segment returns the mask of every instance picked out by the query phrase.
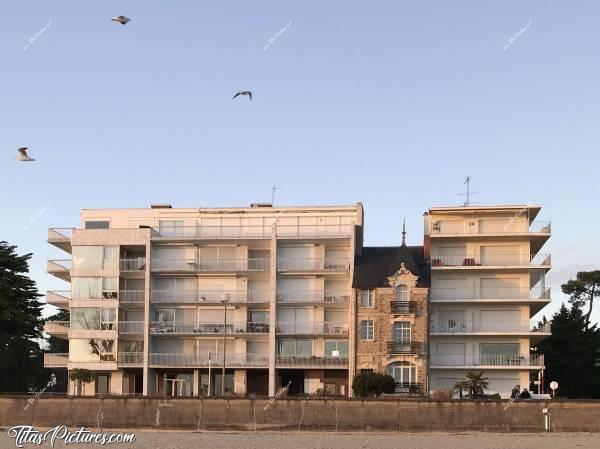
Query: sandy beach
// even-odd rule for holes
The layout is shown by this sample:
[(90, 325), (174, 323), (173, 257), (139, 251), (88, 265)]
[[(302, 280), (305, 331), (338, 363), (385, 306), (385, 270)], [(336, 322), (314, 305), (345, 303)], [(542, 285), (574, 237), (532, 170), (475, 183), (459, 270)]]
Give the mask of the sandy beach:
[[(191, 448), (214, 449), (398, 449), (536, 449), (543, 447), (545, 449), (596, 449), (600, 447), (600, 434), (581, 433), (527, 434), (511, 433), (380, 433), (271, 432), (257, 433), (170, 431), (141, 430), (130, 430), (136, 434), (136, 441), (131, 444), (112, 444), (107, 447), (118, 448), (170, 449), (187, 449)], [(16, 448), (14, 439), (8, 437), (7, 429), (3, 429), (0, 439), (0, 449)], [(60, 441), (55, 447), (88, 447), (101, 446), (94, 444), (65, 445)], [(27, 444), (22, 447), (51, 447), (48, 442), (39, 446)]]

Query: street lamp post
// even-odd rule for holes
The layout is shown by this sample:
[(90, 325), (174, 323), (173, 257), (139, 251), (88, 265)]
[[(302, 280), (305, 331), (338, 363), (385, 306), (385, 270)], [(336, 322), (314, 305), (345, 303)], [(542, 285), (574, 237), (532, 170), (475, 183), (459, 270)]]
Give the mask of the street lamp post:
[(224, 306), (224, 317), (223, 340), (223, 364), (222, 368), (221, 391), (221, 396), (225, 396), (225, 381), (226, 359), (226, 337), (227, 329), (226, 331), (227, 321), (227, 305), (229, 302), (231, 297), (228, 293), (224, 293), (221, 297), (221, 302)]

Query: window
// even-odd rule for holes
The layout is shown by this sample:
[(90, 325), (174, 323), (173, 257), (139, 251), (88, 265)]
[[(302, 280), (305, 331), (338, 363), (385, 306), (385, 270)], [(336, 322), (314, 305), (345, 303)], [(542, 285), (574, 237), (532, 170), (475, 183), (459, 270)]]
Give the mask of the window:
[(73, 268), (78, 269), (91, 269), (114, 268), (118, 268), (118, 247), (114, 246), (73, 246)]
[(372, 308), (374, 305), (374, 290), (370, 289), (368, 290), (361, 290), (360, 295), (360, 301), (361, 307), (365, 307)]
[(118, 278), (84, 277), (74, 277), (72, 280), (72, 299), (117, 299), (118, 282)]
[(177, 221), (171, 220), (159, 220), (159, 232), (161, 236), (166, 237), (184, 237), (184, 220), (178, 220)]
[(401, 322), (393, 322), (393, 337), (394, 343), (401, 343), (405, 344), (411, 342), (411, 323), (403, 321)]
[(281, 356), (296, 357), (294, 356), (304, 357), (311, 356), (313, 352), (312, 349), (312, 340), (302, 340), (288, 339), (284, 339), (280, 341), (280, 348), (279, 352)]
[(408, 286), (404, 285), (398, 285), (395, 289), (395, 300), (398, 301), (408, 301), (409, 299), (409, 293)]
[(361, 339), (366, 340), (373, 340), (374, 338), (374, 324), (373, 320), (365, 320), (361, 321)]
[(269, 312), (267, 311), (249, 311), (248, 314), (248, 322), (253, 323), (269, 323)]
[(111, 278), (102, 278), (102, 295), (103, 299), (118, 299), (118, 278), (113, 277)]
[(397, 384), (407, 385), (417, 383), (417, 370), (416, 365), (412, 364), (409, 362), (395, 362), (387, 366), (386, 372), (396, 379), (395, 380)]
[(332, 357), (348, 357), (349, 347), (348, 341), (336, 340), (332, 340), (330, 341), (325, 341), (324, 348), (325, 356)]
[(95, 385), (96, 383), (96, 394), (109, 394), (110, 392), (110, 374), (98, 374), (97, 373)]
[(85, 224), (85, 229), (108, 229), (109, 227), (109, 221), (102, 221), (99, 220), (95, 221), (86, 221)]
[(480, 343), (479, 347), (480, 357), (480, 363), (486, 365), (503, 365), (516, 364), (520, 361), (519, 350), (519, 343)]
[(69, 339), (69, 360), (75, 362), (115, 362), (116, 358), (114, 340), (90, 339)]

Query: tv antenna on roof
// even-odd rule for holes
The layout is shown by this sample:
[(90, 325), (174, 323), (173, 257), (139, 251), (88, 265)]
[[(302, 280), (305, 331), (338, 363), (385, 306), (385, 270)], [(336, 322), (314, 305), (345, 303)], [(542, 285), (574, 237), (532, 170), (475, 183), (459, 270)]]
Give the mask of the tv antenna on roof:
[(472, 192), (470, 190), (470, 184), (471, 180), (470, 176), (467, 176), (465, 181), (464, 184), (466, 184), (466, 193), (457, 194), (460, 196), (465, 196), (466, 198), (465, 202), (463, 204), (464, 207), (467, 207), (473, 203), (470, 200), (470, 196), (474, 194), (480, 193), (480, 191), (476, 191)]
[(275, 185), (273, 185), (272, 188), (272, 196), (271, 205), (274, 206), (275, 195), (277, 190), (280, 189)]

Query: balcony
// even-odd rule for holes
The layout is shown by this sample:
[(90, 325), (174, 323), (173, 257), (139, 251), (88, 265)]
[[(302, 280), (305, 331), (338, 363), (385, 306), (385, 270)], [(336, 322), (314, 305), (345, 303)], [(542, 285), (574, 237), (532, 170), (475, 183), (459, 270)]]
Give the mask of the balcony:
[(510, 334), (519, 335), (536, 333), (543, 334), (551, 334), (550, 322), (540, 322), (536, 323), (513, 321), (491, 321), (487, 323), (482, 323), (465, 320), (456, 320), (450, 319), (441, 321), (431, 321), (430, 328), (432, 334), (467, 334), (472, 333), (497, 335)]
[(346, 272), (350, 271), (350, 258), (284, 258), (278, 260), (277, 270), (281, 272), (297, 272), (301, 273), (320, 272)]
[(62, 260), (48, 260), (47, 265), (47, 272), (52, 275), (69, 283), (71, 279), (70, 272), (72, 265), (72, 259), (64, 259)]
[[(151, 322), (149, 332), (153, 335), (223, 335), (225, 327), (223, 323), (181, 322)], [(226, 323), (226, 335), (253, 334), (267, 334), (269, 331), (269, 326), (267, 323), (245, 322), (240, 323)]]
[(67, 290), (63, 291), (46, 291), (46, 303), (66, 310), (69, 308), (69, 301), (71, 297), (71, 290)]
[(349, 291), (341, 290), (337, 291), (335, 290), (279, 290), (277, 293), (277, 302), (281, 304), (296, 304), (300, 303), (321, 304), (337, 304), (346, 305), (350, 303), (351, 296)]
[(431, 356), (430, 365), (433, 368), (458, 368), (473, 367), (500, 368), (523, 367), (540, 368), (544, 366), (544, 356), (540, 354), (531, 354), (527, 357), (516, 354), (514, 355), (439, 355)]
[(263, 239), (271, 237), (271, 226), (267, 225), (247, 226), (243, 225), (237, 226), (178, 226), (162, 228), (155, 232), (153, 236), (153, 240), (197, 240), (206, 239), (210, 240), (231, 239)]
[(344, 224), (340, 223), (326, 224), (316, 224), (312, 225), (304, 224), (277, 224), (277, 234), (278, 238), (283, 239), (322, 238), (349, 238), (353, 235), (354, 229), (354, 224)]
[(425, 347), (424, 343), (420, 342), (403, 342), (387, 341), (387, 354), (412, 354), (416, 355), (425, 353)]
[[(197, 367), (195, 366), (207, 367), (211, 365), (216, 368), (222, 367), (223, 363), (223, 355), (211, 353), (209, 358), (209, 354), (188, 354), (166, 353), (150, 353), (149, 365), (154, 366), (179, 367)], [(243, 353), (237, 354), (226, 354), (225, 359), (226, 368), (241, 367), (262, 367), (266, 368), (268, 365), (268, 355), (264, 354)]]
[(145, 271), (146, 265), (146, 257), (136, 257), (138, 258), (126, 259), (120, 259), (120, 272), (141, 272)]
[(298, 356), (280, 356), (282, 355), (276, 357), (276, 365), (278, 368), (289, 367), (312, 367), (335, 368), (348, 368), (349, 360), (347, 357), (338, 357)]
[(44, 368), (68, 368), (68, 353), (44, 353)]
[(145, 290), (119, 290), (119, 303), (124, 304), (136, 304), (143, 305), (145, 300)]
[(468, 269), (476, 269), (484, 267), (507, 268), (519, 268), (523, 267), (528, 268), (540, 268), (549, 269), (551, 265), (551, 256), (548, 254), (538, 254), (534, 255), (520, 254), (504, 254), (479, 256), (463, 255), (436, 255), (431, 257), (431, 269), (455, 268)]
[(422, 391), (422, 384), (418, 383), (404, 382), (395, 382), (395, 394), (407, 394), (420, 395)]
[(117, 362), (119, 367), (139, 367), (143, 365), (143, 356), (144, 356), (143, 352), (119, 352), (117, 355)]
[(530, 224), (525, 220), (514, 220), (509, 219), (504, 222), (493, 225), (490, 227), (478, 225), (477, 221), (440, 220), (432, 222), (430, 226), (430, 233), (432, 237), (442, 236), (497, 235), (532, 234), (551, 234), (551, 221), (534, 221)]
[(526, 301), (533, 300), (550, 300), (551, 296), (551, 291), (549, 287), (538, 288), (518, 287), (494, 287), (490, 288), (484, 287), (479, 288), (430, 288), (430, 294), (433, 301), (442, 300), (514, 300), (522, 300)]
[(269, 263), (268, 259), (203, 259), (199, 260), (192, 258), (188, 259), (152, 259), (152, 271), (177, 272), (206, 272), (210, 273), (229, 272), (233, 273), (240, 272), (258, 272), (267, 271)]
[(342, 336), (348, 336), (349, 327), (346, 323), (326, 322), (300, 323), (295, 322), (277, 322), (277, 333), (281, 335), (319, 335)]
[(392, 314), (399, 315), (406, 315), (415, 314), (416, 308), (416, 301), (394, 301), (396, 300), (390, 302), (390, 309)]
[(73, 228), (49, 228), (47, 241), (51, 244), (66, 252), (71, 253), (71, 241)]
[(46, 321), (44, 325), (44, 332), (52, 336), (65, 339), (69, 337), (68, 336), (70, 325), (70, 321)]
[(220, 304), (222, 299), (223, 295), (229, 295), (229, 303), (262, 303), (269, 302), (269, 298), (270, 292), (266, 290), (259, 291), (255, 290), (199, 290), (193, 289), (191, 290), (153, 290), (151, 293), (151, 302), (159, 304), (185, 304), (189, 303), (200, 304)]
[(118, 328), (119, 334), (126, 335), (144, 335), (144, 328), (145, 324), (144, 321), (119, 321)]

